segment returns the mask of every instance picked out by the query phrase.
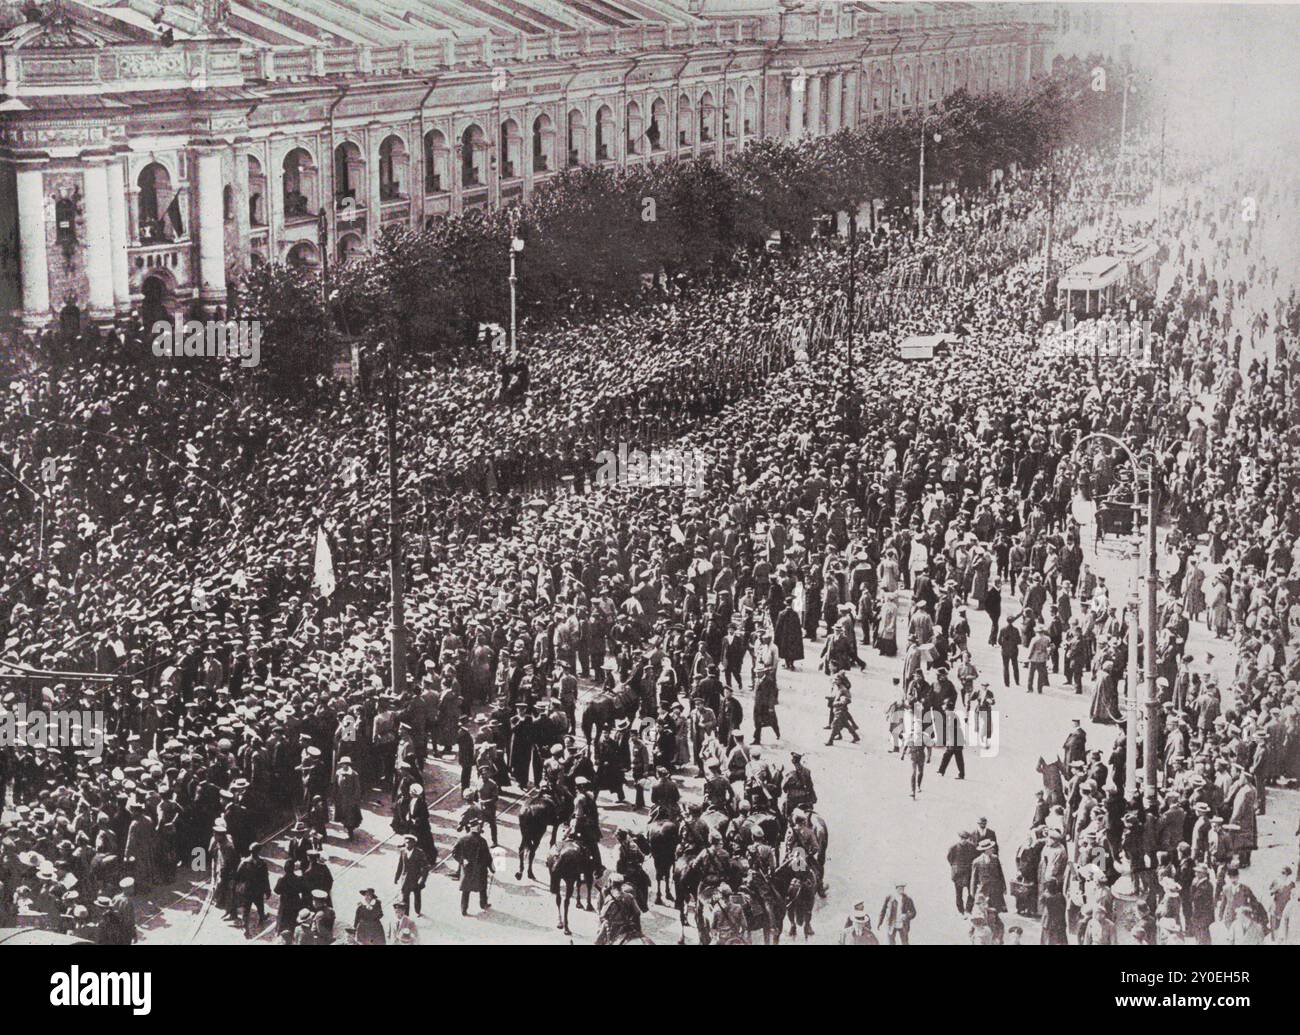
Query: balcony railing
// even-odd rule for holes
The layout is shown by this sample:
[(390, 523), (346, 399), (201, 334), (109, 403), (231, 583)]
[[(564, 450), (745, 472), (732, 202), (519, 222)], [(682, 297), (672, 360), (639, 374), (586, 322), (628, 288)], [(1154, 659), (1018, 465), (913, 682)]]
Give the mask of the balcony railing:
[(577, 167), (580, 163), (580, 157), (577, 149), (570, 149), (568, 152), (568, 165), (571, 167)]
[(549, 162), (546, 154), (534, 154), (533, 159), (534, 172), (545, 172), (549, 170)]
[(300, 193), (285, 194), (284, 201), (284, 212), (287, 219), (311, 217), (315, 214), (311, 212), (307, 196)]
[(139, 244), (144, 245), (151, 245), (172, 243), (177, 239), (172, 227), (163, 219), (142, 220), (139, 230)]

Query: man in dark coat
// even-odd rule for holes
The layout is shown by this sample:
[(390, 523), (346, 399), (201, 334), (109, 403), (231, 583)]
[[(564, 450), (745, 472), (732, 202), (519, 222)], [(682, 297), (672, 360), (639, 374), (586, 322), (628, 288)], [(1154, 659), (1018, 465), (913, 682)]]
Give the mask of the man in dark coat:
[(422, 895), (431, 867), (430, 860), (414, 835), (406, 835), (404, 846), (399, 856), (394, 882), (400, 885), (403, 905), (409, 916), (412, 897), (414, 899), (415, 915), (422, 916)]
[(905, 893), (905, 884), (900, 882), (895, 887), (895, 891), (886, 897), (882, 905), (876, 928), (886, 934), (891, 945), (896, 944), (908, 945), (910, 924), (917, 914), (913, 900)]
[(1063, 760), (1067, 766), (1074, 761), (1087, 762), (1087, 732), (1081, 727), (1080, 719), (1074, 719), (1072, 728), (1065, 740), (1063, 746), (1064, 756)]
[(362, 791), (359, 777), (352, 765), (351, 758), (346, 755), (339, 760), (334, 783), (334, 799), (335, 821), (345, 828), (349, 841), (353, 837), (355, 829), (361, 825), (361, 801)]
[(475, 821), (453, 847), (452, 854), (460, 866), (461, 915), (467, 915), (471, 892), (478, 892), (480, 909), (489, 909), (487, 893), (489, 873), (495, 870), (490, 848), (481, 833), (481, 823)]
[(803, 630), (799, 617), (788, 601), (776, 620), (775, 628), (775, 642), (779, 656), (787, 669), (794, 669), (794, 662), (804, 659)]
[(969, 831), (962, 831), (959, 835), (958, 841), (951, 846), (947, 854), (947, 860), (950, 866), (951, 877), (954, 886), (957, 909), (963, 916), (969, 908), (969, 897), (972, 864), (977, 854), (977, 848)]
[(972, 900), (985, 896), (990, 910), (1001, 913), (1006, 911), (1005, 893), (1006, 887), (1005, 879), (994, 841), (986, 837), (977, 846), (979, 853), (972, 864), (970, 890)]
[(529, 703), (521, 701), (515, 705), (517, 714), (510, 718), (510, 746), (509, 753), (511, 774), (520, 788), (525, 790), (530, 784), (530, 771), (533, 767), (533, 760), (536, 749), (534, 731), (535, 719), (528, 714)]
[(253, 938), (253, 932), (249, 924), (253, 907), (257, 912), (259, 930), (265, 921), (265, 900), (271, 889), (267, 864), (260, 856), (260, 845), (255, 842), (249, 846), (247, 855), (240, 861), (235, 874), (235, 894), (238, 905), (241, 924), (245, 938)]

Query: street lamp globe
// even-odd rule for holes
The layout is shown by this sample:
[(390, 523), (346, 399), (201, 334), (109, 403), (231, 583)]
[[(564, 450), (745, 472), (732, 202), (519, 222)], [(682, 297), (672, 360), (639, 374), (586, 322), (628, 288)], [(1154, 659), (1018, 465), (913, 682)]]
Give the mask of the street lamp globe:
[(512, 238), (511, 245), (512, 252), (522, 252), (525, 243), (523, 239), (517, 236)]

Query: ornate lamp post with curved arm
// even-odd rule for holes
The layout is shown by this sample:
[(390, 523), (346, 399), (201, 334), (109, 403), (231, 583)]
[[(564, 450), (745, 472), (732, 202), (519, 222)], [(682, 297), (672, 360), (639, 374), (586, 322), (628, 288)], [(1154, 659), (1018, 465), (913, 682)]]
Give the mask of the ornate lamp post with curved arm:
[[(1139, 693), (1138, 659), (1139, 587), (1144, 576), (1141, 540), (1136, 545), (1133, 589), (1127, 607), (1129, 618), (1129, 642), (1127, 676), (1129, 704), (1127, 716), (1125, 798), (1130, 800), (1136, 791), (1136, 755), (1139, 703), (1141, 699), (1146, 714), (1147, 732), (1144, 756), (1144, 798), (1153, 806), (1156, 794), (1159, 705), (1155, 691), (1156, 586), (1155, 565), (1156, 537), (1156, 503), (1154, 477), (1155, 464), (1151, 462), (1147, 467), (1148, 501), (1146, 589), (1148, 621), (1145, 661), (1145, 689)], [(1131, 449), (1123, 440), (1104, 432), (1093, 432), (1081, 438), (1072, 451), (1072, 459), (1076, 458), (1084, 444), (1093, 440), (1103, 440), (1121, 448), (1131, 468), (1133, 477), (1135, 533), (1138, 492), (1142, 477), (1141, 465)]]

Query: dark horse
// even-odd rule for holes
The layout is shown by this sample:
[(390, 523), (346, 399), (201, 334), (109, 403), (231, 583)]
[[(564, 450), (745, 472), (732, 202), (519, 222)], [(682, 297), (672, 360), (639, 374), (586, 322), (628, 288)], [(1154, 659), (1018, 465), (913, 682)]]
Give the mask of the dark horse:
[(780, 944), (785, 913), (785, 893), (778, 891), (769, 877), (758, 870), (750, 868), (743, 888), (748, 896), (746, 908), (750, 931), (762, 930), (764, 944)]
[(566, 823), (572, 814), (572, 801), (558, 800), (550, 789), (538, 789), (529, 793), (519, 811), (520, 846), (518, 854), (519, 866), (515, 880), (521, 879), (526, 864), (529, 880), (535, 880), (533, 865), (536, 852), (548, 827), (550, 828), (550, 845), (555, 846), (558, 827)]
[(630, 685), (625, 684), (616, 687), (612, 690), (599, 692), (589, 699), (582, 712), (581, 723), (583, 734), (588, 744), (594, 743), (594, 732), (612, 727), (615, 721), (625, 718), (630, 720), (635, 716), (640, 705), (640, 697)]
[[(580, 909), (594, 910), (591, 899), (594, 879), (595, 865), (586, 847), (575, 840), (565, 840), (548, 857), (546, 862), (550, 875), (550, 891), (554, 894), (557, 907), (557, 926), (567, 934), (571, 934), (568, 920), (570, 904), (574, 896), (574, 889), (578, 887), (578, 905)], [(581, 900), (581, 883), (587, 886), (587, 905), (583, 906)], [(564, 892), (563, 904), (561, 906), (561, 884)]]
[(655, 872), (656, 887), (655, 904), (663, 904), (662, 892), (667, 890), (669, 903), (674, 902), (672, 887), (673, 866), (679, 839), (679, 818), (666, 812), (662, 817), (656, 815), (649, 824), (646, 835)]
[(739, 887), (743, 876), (742, 867), (733, 860), (726, 872), (721, 874), (706, 872), (706, 865), (700, 861), (706, 854), (702, 851), (681, 853), (673, 863), (674, 895), (678, 909), (681, 928), (679, 944), (685, 944), (685, 930), (687, 924), (687, 906), (692, 903), (700, 944), (709, 944), (710, 936), (709, 927), (704, 906), (721, 883), (727, 883), (733, 888)]
[(803, 848), (793, 848), (786, 860), (773, 874), (771, 883), (783, 901), (785, 914), (791, 922), (789, 934), (795, 938), (801, 926), (806, 939), (814, 933), (811, 924), (811, 917), (818, 890), (819, 881), (809, 865)]

